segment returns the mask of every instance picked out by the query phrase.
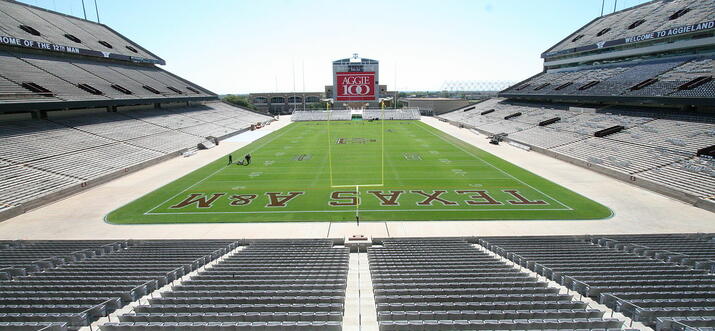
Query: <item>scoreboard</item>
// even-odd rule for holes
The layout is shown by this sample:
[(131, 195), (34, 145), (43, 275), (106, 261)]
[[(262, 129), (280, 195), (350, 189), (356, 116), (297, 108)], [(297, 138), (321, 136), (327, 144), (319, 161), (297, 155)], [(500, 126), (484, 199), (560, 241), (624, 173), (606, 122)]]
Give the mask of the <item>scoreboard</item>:
[(355, 54), (350, 58), (333, 61), (333, 96), (334, 100), (342, 102), (377, 102), (379, 97), (379, 65), (378, 61), (364, 58), (360, 58)]
[(336, 75), (337, 84), (335, 89), (337, 94), (336, 99), (338, 101), (372, 101), (376, 99), (376, 85), (375, 72), (337, 72)]

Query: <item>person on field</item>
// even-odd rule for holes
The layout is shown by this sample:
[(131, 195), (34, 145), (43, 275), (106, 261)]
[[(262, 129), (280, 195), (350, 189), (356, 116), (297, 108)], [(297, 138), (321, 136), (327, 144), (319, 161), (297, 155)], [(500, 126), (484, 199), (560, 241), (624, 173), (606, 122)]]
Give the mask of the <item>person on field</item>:
[(229, 154), (228, 157), (228, 165), (232, 164), (233, 163), (232, 154)]
[(248, 165), (250, 164), (251, 158), (250, 152), (249, 154), (246, 154), (245, 157), (245, 162), (246, 160), (245, 164)]

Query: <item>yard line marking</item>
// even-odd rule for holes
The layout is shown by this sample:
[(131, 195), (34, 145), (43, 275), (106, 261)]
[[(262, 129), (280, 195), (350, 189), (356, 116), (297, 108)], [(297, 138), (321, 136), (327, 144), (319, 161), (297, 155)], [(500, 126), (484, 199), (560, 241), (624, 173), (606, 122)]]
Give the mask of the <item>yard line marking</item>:
[[(212, 177), (228, 167), (221, 167), (221, 168), (205, 177), (199, 181), (193, 184), (179, 192), (173, 196), (144, 213), (144, 215), (149, 215), (152, 211), (168, 202), (172, 200), (181, 194), (194, 187), (202, 183), (208, 179), (208, 178)], [(249, 151), (249, 154), (253, 154), (253, 153), (279, 137), (281, 137), (291, 130), (286, 130), (281, 134), (277, 135), (272, 138), (259, 146)], [(185, 175), (178, 179), (178, 180), (189, 174), (185, 174)], [(198, 170), (202, 168), (196, 169)]]
[[(571, 207), (543, 192), (526, 183), (510, 174), (497, 167), (481, 158), (468, 151), (448, 140), (444, 137), (436, 134), (428, 130), (420, 125), (417, 126), (421, 128), (425, 131), (439, 138), (466, 153), (472, 156), (489, 165), (493, 168), (513, 179), (523, 184), (524, 185), (529, 187), (547, 197), (560, 204), (564, 207), (568, 208), (568, 210), (573, 210)], [(453, 139), (458, 139), (457, 137)]]

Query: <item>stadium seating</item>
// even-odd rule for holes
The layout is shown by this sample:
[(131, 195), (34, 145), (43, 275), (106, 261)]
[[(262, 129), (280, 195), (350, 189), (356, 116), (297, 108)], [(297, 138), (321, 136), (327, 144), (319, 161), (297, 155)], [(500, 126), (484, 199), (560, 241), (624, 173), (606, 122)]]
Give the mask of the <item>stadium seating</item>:
[(348, 121), (352, 118), (350, 110), (333, 110), (331, 111), (295, 111), (291, 116), (291, 120), (295, 122), (304, 121)]
[(579, 96), (589, 98), (600, 96), (605, 97), (649, 97), (653, 98), (672, 97), (711, 98), (715, 96), (715, 89), (712, 81), (690, 88), (685, 88), (685, 84), (699, 77), (711, 77), (713, 70), (713, 59), (709, 57), (683, 57), (671, 59), (661, 59), (638, 61), (613, 64), (550, 70), (540, 74), (500, 92), (500, 96), (509, 97), (541, 96)]
[(84, 259), (116, 251), (125, 247), (127, 243), (110, 241), (83, 241), (61, 242), (41, 242), (9, 241), (4, 243), (3, 247), (0, 251), (0, 271), (7, 273), (7, 278), (17, 275), (25, 275), (31, 272), (36, 272), (70, 262), (80, 261)]
[(603, 311), (588, 308), (586, 303), (578, 301), (541, 281), (516, 269), (494, 257), (457, 238), (384, 239), (382, 247), (373, 247), (368, 250), (374, 292), (380, 330), (451, 330), (574, 329), (594, 329), (621, 328), (622, 321), (603, 317)]
[[(715, 162), (709, 157), (695, 155), (698, 150), (715, 144), (715, 122), (711, 117), (692, 115), (670, 111), (616, 106), (607, 106), (600, 109), (569, 106), (562, 104), (514, 101), (502, 98), (493, 98), (469, 107), (468, 111), (457, 110), (439, 116), (457, 125), (473, 128), (488, 135), (507, 133), (507, 139), (546, 151), (551, 155), (572, 160), (578, 160), (581, 164), (606, 169), (608, 174), (620, 174), (630, 176), (658, 185), (665, 192), (685, 193), (694, 200), (712, 200), (715, 195)], [(594, 137), (597, 131), (619, 125), (625, 130), (603, 137)], [(540, 121), (557, 116), (559, 120), (546, 126), (539, 126)], [(506, 120), (502, 118), (513, 112), (521, 112), (521, 116)], [(480, 114), (494, 109), (484, 116)]]
[[(352, 119), (352, 115), (350, 110), (334, 110), (330, 111), (296, 111), (291, 115), (291, 120), (295, 122), (304, 121), (348, 121)], [(364, 109), (361, 117), (366, 120), (378, 119), (397, 120), (420, 120), (420, 115), (419, 110), (415, 109), (387, 109), (383, 110), (377, 109)]]
[[(655, 235), (618, 235), (452, 238), (401, 238), (376, 239), (367, 252), (379, 330), (575, 330), (624, 329), (623, 320), (610, 317), (567, 292), (505, 261), (499, 255), (627, 315), (659, 330), (676, 330), (713, 325), (715, 277), (710, 273), (715, 252), (714, 234), (663, 234)], [(249, 241), (223, 240), (62, 241), (0, 241), (0, 260), (12, 269), (0, 281), (0, 330), (76, 330), (114, 312), (110, 320), (97, 323), (102, 331), (189, 330), (342, 330), (350, 251), (328, 239), (276, 239)], [(132, 310), (116, 311), (132, 301)]]
[(663, 167), (653, 169), (639, 173), (638, 177), (646, 179), (666, 185), (676, 190), (685, 192), (711, 200), (715, 201), (715, 196), (711, 193), (715, 191), (715, 160), (709, 157), (693, 157), (692, 159), (688, 159), (673, 163)]
[(161, 297), (149, 299), (149, 303), (135, 307), (133, 312), (120, 315), (119, 322), (106, 323), (101, 326), (102, 331), (166, 330), (176, 327), (176, 322), (192, 330), (250, 329), (273, 330), (341, 330), (348, 266), (348, 248), (334, 248), (332, 240), (267, 240), (252, 243), (248, 246), (232, 253), (166, 292), (161, 293)]
[(364, 109), (362, 116), (363, 119), (376, 119), (399, 120), (420, 120), (420, 114), (418, 109), (387, 109), (383, 110), (375, 109)]
[(668, 331), (675, 330), (680, 331), (691, 330), (712, 331), (715, 327), (715, 318), (711, 316), (697, 316), (693, 317), (675, 317), (657, 318), (658, 322), (656, 326), (656, 331)]
[(632, 174), (677, 162), (689, 157), (689, 155), (651, 147), (646, 147), (602, 138), (592, 137), (591, 138), (554, 148), (553, 151), (573, 157), (594, 164), (629, 174)]
[(614, 235), (593, 237), (591, 241), (596, 244), (662, 260), (668, 262), (675, 262), (679, 264), (690, 266), (696, 269), (715, 271), (715, 242), (712, 241), (713, 236), (705, 234), (665, 234), (661, 235)]
[[(683, 246), (684, 255), (705, 252), (704, 259), (710, 257), (706, 243), (712, 237), (698, 238), (674, 235), (627, 235), (629, 236), (551, 237), (484, 237), (479, 240), (480, 244), (496, 253), (582, 294), (598, 300), (607, 306), (649, 326), (656, 326), (659, 318), (684, 318), (713, 316), (715, 305), (712, 298), (715, 293), (715, 276), (702, 269), (694, 269), (687, 265), (665, 257), (679, 255), (666, 249)], [(652, 259), (653, 253), (661, 259)], [(693, 261), (703, 261), (696, 256)]]
[(176, 154), (188, 148), (194, 148), (208, 137), (222, 138), (250, 128), (252, 124), (268, 122), (272, 118), (218, 102), (211, 102), (201, 105), (174, 108), (131, 110), (112, 113), (76, 113), (51, 115), (47, 120), (20, 120), (0, 122), (0, 185), (3, 189), (0, 193), (0, 211), (17, 206), (31, 206), (35, 203), (53, 194), (78, 187), (84, 183), (114, 176), (134, 167), (140, 167)]
[[(37, 327), (45, 327), (49, 330), (75, 330), (96, 320), (198, 268), (237, 247), (237, 242), (230, 240), (199, 240), (190, 242), (182, 241), (79, 241), (7, 242), (4, 249), (0, 249), (0, 258), (3, 262), (0, 273), (6, 276), (0, 283), (0, 329), (4, 328), (3, 323), (25, 323), (17, 327), (29, 327), (31, 323), (41, 323)], [(45, 324), (50, 322), (59, 324)]]

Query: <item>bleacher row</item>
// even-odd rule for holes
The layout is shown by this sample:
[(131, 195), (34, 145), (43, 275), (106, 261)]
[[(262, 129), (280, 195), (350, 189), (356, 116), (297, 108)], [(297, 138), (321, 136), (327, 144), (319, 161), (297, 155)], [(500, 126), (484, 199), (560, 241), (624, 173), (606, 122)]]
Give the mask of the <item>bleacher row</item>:
[(177, 323), (193, 330), (211, 330), (252, 328), (263, 330), (341, 330), (348, 266), (348, 248), (333, 248), (332, 240), (278, 240), (254, 243), (226, 257), (166, 292), (161, 293), (161, 298), (149, 299), (149, 304), (135, 307), (133, 312), (119, 316), (119, 322), (107, 323), (102, 326), (102, 331), (171, 330)]
[(514, 262), (595, 300), (637, 321), (660, 330), (711, 330), (715, 325), (715, 277), (712, 266), (715, 258), (715, 236), (703, 234), (676, 235), (614, 235), (594, 236), (484, 237), (478, 241), (481, 245)]
[(586, 303), (576, 300), (570, 295), (510, 266), (485, 252), (479, 250), (464, 240), (447, 238), (443, 239), (415, 238), (384, 240), (382, 247), (368, 248), (368, 254), (380, 330), (497, 330), (620, 329), (623, 321), (603, 317), (604, 311), (589, 308)]
[[(0, 241), (0, 330), (74, 330), (87, 325), (148, 294), (154, 292), (148, 302), (133, 306), (132, 311), (118, 315), (119, 320), (103, 324), (101, 330), (174, 330), (178, 328), (196, 330), (230, 330), (250, 328), (260, 330), (341, 330), (343, 316), (348, 266), (348, 248), (334, 247), (332, 240), (267, 240), (241, 245), (235, 240), (98, 241)], [(195, 271), (190, 277), (158, 294), (154, 291), (177, 280)], [(201, 268), (213, 261), (209, 267)]]
[(500, 92), (500, 96), (510, 97), (541, 96), (555, 97), (562, 96), (573, 96), (594, 97), (603, 96), (612, 97), (616, 96), (631, 97), (668, 97), (711, 98), (715, 97), (715, 81), (713, 81), (713, 56), (707, 56), (637, 61), (588, 67), (580, 67), (548, 71), (537, 75)]
[(67, 116), (51, 113), (48, 120), (24, 120), (4, 121), (0, 123), (0, 187), (0, 211), (35, 200), (74, 186), (128, 169), (196, 146), (208, 137), (220, 138), (238, 131), (248, 129), (253, 124), (267, 122), (271, 118), (219, 102), (174, 108), (129, 110), (111, 113), (78, 114)]
[(15, 330), (21, 326), (12, 323), (25, 323), (28, 330), (32, 323), (40, 323), (35, 330), (50, 326), (59, 330), (74, 330), (87, 325), (137, 299), (185, 275), (234, 249), (238, 244), (234, 240), (195, 240), (189, 241), (48, 241), (41, 242), (25, 241), (4, 242), (4, 248), (0, 249), (0, 274), (4, 280), (0, 281), (0, 330)]
[(669, 0), (653, 1), (608, 15), (600, 17), (577, 31), (550, 49), (546, 53), (559, 51), (616, 39), (635, 36), (656, 31), (665, 30), (677, 27), (690, 25), (702, 22), (712, 21), (715, 10), (715, 5), (712, 1), (686, 0), (673, 1)]
[[(715, 118), (704, 116), (700, 117), (657, 110), (622, 108), (613, 106), (600, 109), (570, 106), (565, 104), (516, 102), (499, 98), (495, 98), (439, 116), (453, 123), (491, 134), (507, 133), (507, 139), (578, 160), (593, 166), (658, 184), (674, 191), (683, 192), (699, 199), (712, 199), (715, 195), (715, 159), (695, 156), (699, 149), (715, 145)], [(623, 131), (603, 137), (594, 137), (595, 132), (618, 125), (625, 127)], [(553, 123), (541, 125), (551, 119)], [(508, 120), (504, 118), (516, 114)]]
[[(292, 114), (291, 119), (293, 121), (349, 121), (353, 118), (350, 110), (333, 110), (331, 111), (296, 111)], [(362, 114), (362, 119), (369, 120), (383, 119), (390, 120), (420, 120), (420, 113), (418, 109), (386, 109), (382, 110), (378, 109), (365, 109)]]
[(419, 120), (421, 116), (418, 109), (410, 108), (404, 109), (386, 109), (382, 110), (378, 109), (366, 109), (363, 111), (362, 118), (369, 120), (373, 119), (398, 120)]
[(333, 110), (331, 111), (295, 111), (291, 116), (291, 120), (295, 122), (304, 121), (350, 121), (352, 117), (350, 110)]
[[(715, 325), (715, 278), (713, 267), (715, 256), (715, 234), (663, 234), (659, 235), (620, 235), (379, 239), (367, 250), (379, 330), (600, 330), (629, 328), (622, 320), (604, 315), (604, 311), (574, 297), (572, 290), (589, 297), (630, 318), (661, 330), (711, 330)], [(132, 306), (100, 325), (102, 331), (208, 330), (342, 330), (350, 252), (327, 239), (275, 239), (254, 241), (212, 240), (72, 241), (0, 241), (0, 330), (77, 330), (133, 302)], [(556, 287), (500, 259), (499, 255), (567, 287)]]
[(0, 50), (0, 104), (7, 103), (47, 102), (125, 99), (147, 99), (187, 97), (209, 97), (214, 95), (198, 86), (171, 74), (155, 66), (135, 65), (112, 62), (101, 62), (82, 59), (52, 57), (43, 55), (4, 52)]

